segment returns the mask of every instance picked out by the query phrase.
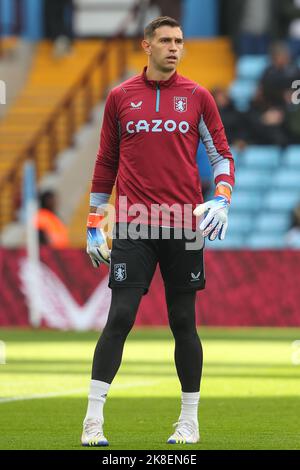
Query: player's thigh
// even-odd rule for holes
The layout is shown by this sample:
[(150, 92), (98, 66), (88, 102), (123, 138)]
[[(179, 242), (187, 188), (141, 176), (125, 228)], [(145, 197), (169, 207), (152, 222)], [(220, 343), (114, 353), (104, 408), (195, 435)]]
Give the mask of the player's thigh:
[(109, 287), (113, 288), (124, 287), (139, 287), (144, 289), (144, 293), (147, 293), (150, 284), (156, 268), (158, 259), (156, 242), (148, 239), (132, 239), (131, 237), (123, 238), (117, 231), (116, 236), (113, 240), (111, 256), (110, 272)]
[(179, 238), (180, 232), (177, 237), (173, 236), (168, 240), (160, 240), (159, 253), (159, 263), (166, 290), (170, 290), (179, 292), (201, 290), (205, 288), (204, 244), (204, 240), (199, 231), (194, 232), (189, 231), (183, 232)]

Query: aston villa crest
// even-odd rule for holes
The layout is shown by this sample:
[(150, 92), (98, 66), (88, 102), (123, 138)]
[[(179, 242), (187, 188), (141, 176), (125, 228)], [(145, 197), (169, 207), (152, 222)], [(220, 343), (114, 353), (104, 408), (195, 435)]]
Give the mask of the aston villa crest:
[(120, 263), (122, 264), (118, 264), (114, 265), (114, 275), (115, 281), (121, 282), (125, 280), (127, 278), (126, 263)]
[(185, 97), (174, 97), (174, 107), (175, 111), (182, 113), (187, 111), (187, 98)]

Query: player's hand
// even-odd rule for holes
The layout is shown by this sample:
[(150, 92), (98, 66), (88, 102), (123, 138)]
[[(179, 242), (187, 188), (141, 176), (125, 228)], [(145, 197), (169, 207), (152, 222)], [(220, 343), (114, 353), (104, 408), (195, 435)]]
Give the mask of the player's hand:
[(225, 182), (219, 182), (216, 188), (215, 194), (213, 199), (205, 203), (198, 206), (193, 212), (196, 217), (205, 214), (200, 223), (199, 227), (202, 232), (203, 230), (203, 237), (208, 237), (212, 241), (218, 237), (220, 240), (224, 240), (228, 225), (228, 210), (230, 205), (232, 188)]
[(203, 237), (208, 237), (211, 241), (215, 240), (218, 236), (220, 240), (224, 240), (226, 232), (228, 225), (228, 210), (230, 203), (226, 197), (222, 196), (216, 196), (211, 200), (198, 206), (194, 211), (194, 215), (198, 217), (204, 214), (205, 215), (199, 226), (200, 230), (203, 231)]
[(102, 262), (103, 263), (109, 266), (110, 262), (110, 251), (108, 247), (105, 234), (103, 230), (100, 226), (103, 216), (96, 214), (89, 214), (87, 226), (87, 252), (91, 259), (93, 266), (96, 268), (98, 268)]

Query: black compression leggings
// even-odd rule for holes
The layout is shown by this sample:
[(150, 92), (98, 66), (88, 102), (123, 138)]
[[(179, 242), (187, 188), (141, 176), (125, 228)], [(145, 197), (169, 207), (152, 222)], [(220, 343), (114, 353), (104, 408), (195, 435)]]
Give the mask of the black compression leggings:
[(202, 346), (196, 329), (195, 316), (195, 308), (196, 292), (182, 292), (166, 288), (166, 296), (168, 311), (169, 322), (175, 341), (175, 361), (177, 372), (183, 392), (189, 393), (198, 392), (200, 389), (200, 384), (202, 372), (203, 356)]
[(113, 380), (120, 366), (123, 352), (124, 344), (127, 337), (134, 324), (138, 307), (144, 292), (144, 288), (112, 288), (112, 299), (108, 319), (106, 325), (98, 342), (95, 350), (92, 371), (92, 379), (102, 381), (110, 384)]
[[(170, 326), (175, 340), (175, 363), (179, 379), (181, 383), (182, 391), (190, 393), (199, 391), (202, 369), (202, 346), (195, 327), (195, 292), (179, 292), (174, 289), (166, 289), (166, 296)], [(143, 293), (143, 288), (112, 288), (112, 300), (107, 323), (95, 349), (92, 372), (92, 379), (108, 383), (112, 383), (121, 363), (124, 345), (126, 339), (135, 322), (136, 315)]]

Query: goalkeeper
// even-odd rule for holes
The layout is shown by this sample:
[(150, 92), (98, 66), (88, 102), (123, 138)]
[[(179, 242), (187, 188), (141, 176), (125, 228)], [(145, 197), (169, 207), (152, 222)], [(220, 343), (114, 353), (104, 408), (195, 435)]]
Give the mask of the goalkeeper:
[[(178, 74), (176, 70), (183, 53), (183, 32), (177, 21), (168, 17), (159, 17), (146, 27), (142, 46), (148, 58), (148, 65), (141, 74), (131, 78), (112, 90), (107, 98), (101, 134), (100, 146), (95, 166), (90, 202), (87, 250), (95, 268), (103, 263), (110, 264), (109, 285), (113, 292), (107, 323), (95, 349), (87, 412), (83, 423), (82, 446), (108, 446), (103, 430), (104, 418), (103, 409), (112, 382), (121, 364), (124, 343), (134, 323), (142, 296), (146, 294), (158, 263), (164, 282), (169, 321), (175, 341), (175, 363), (182, 390), (180, 415), (174, 431), (166, 440), (171, 444), (199, 442), (198, 408), (203, 357), (201, 343), (196, 330), (195, 311), (196, 291), (205, 288), (203, 256), (204, 238), (224, 240), (227, 227), (227, 215), (234, 183), (234, 163), (216, 105), (210, 93), (196, 83)], [(214, 198), (204, 204), (196, 160), (196, 155), (200, 139), (204, 142), (214, 173), (216, 189)], [(111, 254), (108, 249), (101, 225), (103, 212), (116, 183), (116, 216), (115, 231)], [(165, 211), (170, 207), (169, 222), (165, 222), (164, 211), (156, 213), (157, 207), (163, 207)], [(190, 206), (191, 218), (185, 221), (184, 213)]]

